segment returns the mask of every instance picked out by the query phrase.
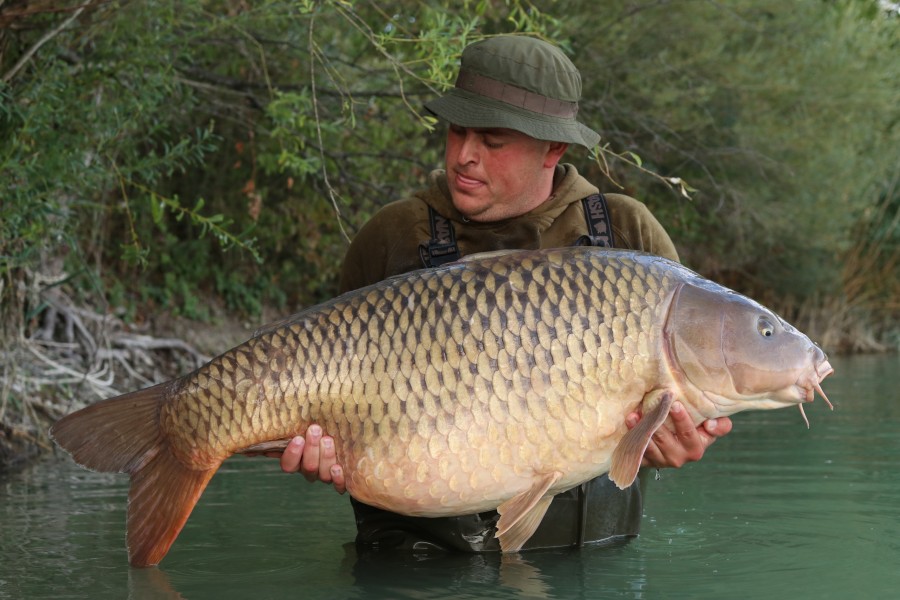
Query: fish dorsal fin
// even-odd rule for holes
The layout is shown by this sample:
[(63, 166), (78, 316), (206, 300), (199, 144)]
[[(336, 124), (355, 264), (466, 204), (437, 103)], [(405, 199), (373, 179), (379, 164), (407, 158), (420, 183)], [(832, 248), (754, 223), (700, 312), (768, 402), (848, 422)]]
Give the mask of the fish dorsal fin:
[(675, 395), (670, 390), (654, 390), (644, 398), (643, 405), (651, 404), (655, 397), (659, 395), (659, 402), (653, 409), (644, 414), (640, 422), (624, 436), (614, 450), (611, 461), (611, 467), (608, 477), (621, 489), (626, 489), (634, 482), (642, 462), (643, 455), (654, 433), (663, 424), (667, 417)]
[(499, 506), (497, 510), (500, 516), (497, 526), (496, 536), (503, 552), (513, 552), (518, 551), (536, 530), (552, 500), (552, 496), (545, 497), (546, 492), (559, 480), (562, 474), (556, 471), (538, 476), (531, 488), (511, 498)]

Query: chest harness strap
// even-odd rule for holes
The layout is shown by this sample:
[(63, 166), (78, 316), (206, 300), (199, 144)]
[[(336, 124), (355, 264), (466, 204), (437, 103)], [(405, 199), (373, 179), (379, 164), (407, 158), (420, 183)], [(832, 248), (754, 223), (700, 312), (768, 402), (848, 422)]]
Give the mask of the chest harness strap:
[(574, 244), (580, 246), (614, 247), (613, 231), (606, 199), (602, 194), (595, 194), (582, 199), (582, 205), (589, 234), (579, 237)]
[[(420, 244), (419, 249), (421, 258), (425, 267), (436, 267), (459, 259), (461, 255), (458, 246), (452, 222), (428, 206), (431, 231), (431, 240), (426, 244)], [(614, 247), (613, 231), (606, 199), (602, 194), (595, 194), (581, 199), (588, 233), (581, 236), (575, 241), (574, 245), (583, 246)]]
[(435, 267), (460, 259), (460, 254), (456, 240), (455, 231), (451, 221), (441, 215), (430, 206), (428, 206), (431, 231), (431, 240), (426, 244), (420, 244), (419, 249), (421, 258), (425, 267)]

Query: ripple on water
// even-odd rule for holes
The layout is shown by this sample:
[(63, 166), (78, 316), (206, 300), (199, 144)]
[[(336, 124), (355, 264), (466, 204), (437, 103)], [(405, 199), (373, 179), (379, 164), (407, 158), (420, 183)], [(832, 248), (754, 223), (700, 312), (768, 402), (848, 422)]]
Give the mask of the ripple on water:
[(824, 384), (837, 409), (831, 414), (816, 404), (807, 411), (813, 428), (807, 432), (795, 411), (773, 411), (736, 415), (734, 433), (717, 442), (702, 461), (679, 470), (664, 471), (660, 481), (649, 481), (641, 537), (627, 545), (568, 552), (524, 552), (515, 563), (495, 557), (455, 555), (424, 559), (407, 554), (365, 559), (344, 545), (355, 535), (348, 499), (338, 497), (326, 486), (310, 486), (301, 478), (281, 474), (275, 461), (264, 459), (229, 459), (210, 485), (160, 569), (129, 570), (125, 548), (126, 477), (85, 472), (65, 460), (47, 462), (0, 481), (0, 598), (279, 598), (283, 597), (324, 598), (638, 598), (893, 598), (900, 587), (900, 434), (900, 402), (896, 402), (900, 360), (879, 357), (833, 362), (838, 373)]

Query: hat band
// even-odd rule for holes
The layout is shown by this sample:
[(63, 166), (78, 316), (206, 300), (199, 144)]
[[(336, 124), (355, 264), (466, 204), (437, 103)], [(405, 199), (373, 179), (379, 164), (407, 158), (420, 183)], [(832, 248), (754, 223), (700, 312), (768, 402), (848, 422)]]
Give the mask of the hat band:
[(550, 98), (461, 68), (456, 81), (455, 86), (460, 89), (544, 115), (570, 119), (574, 119), (578, 111), (578, 103)]

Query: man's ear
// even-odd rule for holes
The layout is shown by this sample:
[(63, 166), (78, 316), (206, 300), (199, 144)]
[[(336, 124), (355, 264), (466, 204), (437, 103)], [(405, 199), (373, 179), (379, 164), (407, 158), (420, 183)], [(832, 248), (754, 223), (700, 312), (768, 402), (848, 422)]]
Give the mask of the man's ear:
[(549, 146), (545, 157), (544, 168), (555, 168), (558, 163), (559, 162), (569, 146), (569, 144), (564, 142), (549, 142)]

